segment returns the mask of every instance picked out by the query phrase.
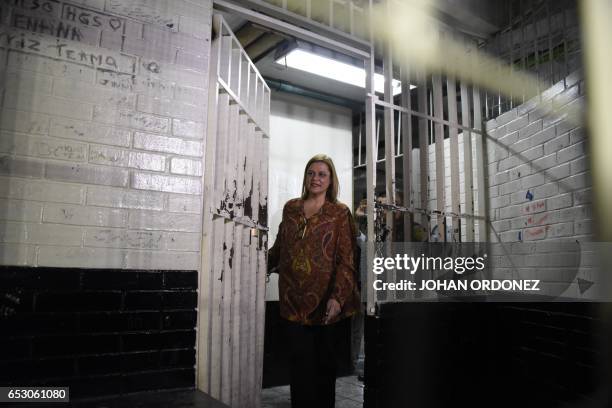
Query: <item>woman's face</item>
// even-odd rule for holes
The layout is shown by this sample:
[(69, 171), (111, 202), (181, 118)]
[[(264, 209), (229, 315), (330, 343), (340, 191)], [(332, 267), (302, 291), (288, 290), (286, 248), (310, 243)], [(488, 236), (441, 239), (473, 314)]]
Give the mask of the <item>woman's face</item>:
[(306, 174), (306, 186), (310, 194), (318, 195), (322, 193), (325, 194), (330, 185), (331, 181), (331, 174), (329, 169), (326, 163), (322, 162), (313, 162), (309, 167)]

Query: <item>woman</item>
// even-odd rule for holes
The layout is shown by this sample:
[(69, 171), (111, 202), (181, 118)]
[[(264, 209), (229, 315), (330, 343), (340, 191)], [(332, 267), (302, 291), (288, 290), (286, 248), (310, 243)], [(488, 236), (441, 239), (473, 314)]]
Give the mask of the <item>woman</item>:
[(274, 246), (269, 250), (268, 269), (278, 267), (279, 277), (280, 315), (287, 321), (287, 340), (290, 346), (291, 362), (291, 378), (290, 383), (292, 407), (314, 407), (321, 408), (334, 407), (335, 397), (336, 354), (334, 348), (334, 332), (338, 321), (354, 314), (359, 308), (359, 297), (355, 276), (354, 255), (355, 245), (355, 231), (351, 213), (347, 206), (337, 201), (338, 179), (332, 159), (322, 153), (310, 159), (305, 167), (301, 197), (287, 202), (284, 207), (282, 220)]

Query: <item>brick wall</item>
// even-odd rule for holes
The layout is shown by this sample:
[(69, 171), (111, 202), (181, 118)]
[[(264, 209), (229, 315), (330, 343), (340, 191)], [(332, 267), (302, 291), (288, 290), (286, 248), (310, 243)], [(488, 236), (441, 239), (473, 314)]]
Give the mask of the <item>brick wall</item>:
[(4, 385), (25, 386), (69, 386), (71, 399), (130, 393), (138, 391), (180, 388), (193, 388), (195, 383), (195, 334), (197, 295), (197, 271), (132, 271), (105, 269), (10, 267), (0, 267), (0, 286), (11, 290), (12, 301), (4, 297), (0, 301), (0, 310), (10, 309), (9, 317), (0, 315), (0, 380)]
[[(487, 206), (492, 225), (489, 225), (490, 242), (511, 242), (568, 240), (590, 241), (593, 233), (591, 199), (591, 185), (585, 128), (567, 118), (567, 107), (584, 107), (584, 83), (581, 72), (577, 71), (533, 99), (486, 123), (486, 160)], [(435, 144), (431, 144), (428, 149), (429, 160), (428, 209), (438, 209), (436, 193)], [(445, 168), (445, 211), (451, 212), (450, 141), (446, 138), (444, 142)], [(463, 134), (458, 134), (460, 206), (465, 209), (465, 194), (463, 148)], [(412, 183), (414, 203), (420, 203), (419, 149), (413, 149), (412, 156), (415, 170), (412, 174)], [(472, 175), (474, 208), (478, 212), (476, 165), (474, 161)], [(465, 221), (462, 219), (462, 240), (465, 240)], [(475, 143), (472, 139), (472, 157), (476, 158)], [(553, 101), (560, 109), (556, 112), (552, 112)], [(476, 237), (478, 241), (478, 219), (475, 223)], [(431, 228), (435, 228), (436, 220), (432, 217)], [(541, 97), (542, 105), (535, 107)]]
[[(592, 239), (591, 183), (587, 153), (588, 140), (584, 128), (574, 121), (568, 120), (568, 108), (584, 109), (584, 83), (581, 72), (577, 71), (541, 94), (542, 104), (536, 108), (537, 99), (529, 101), (486, 123), (486, 128), (490, 137), (487, 142), (489, 210), (492, 221), (491, 240), (505, 242), (571, 240), (588, 241)], [(552, 112), (553, 103), (560, 108)]]
[(601, 317), (604, 304), (587, 302), (531, 303), (461, 302), (391, 302), (379, 305), (378, 317), (367, 316), (365, 323), (365, 385), (364, 400), (367, 407), (405, 406), (408, 397), (413, 406), (430, 407), (468, 406), (473, 407), (533, 407), (544, 408), (605, 406), (608, 385), (603, 378), (605, 365), (601, 357), (606, 351), (601, 340), (607, 336)]
[(198, 269), (200, 258), (203, 141), (207, 108), (207, 76), (212, 2), (207, 0), (140, 1), (132, 0), (86, 0), (60, 1), (7, 0), (0, 4), (0, 60), (3, 95), (0, 113), (0, 263), (15, 265), (166, 269)]

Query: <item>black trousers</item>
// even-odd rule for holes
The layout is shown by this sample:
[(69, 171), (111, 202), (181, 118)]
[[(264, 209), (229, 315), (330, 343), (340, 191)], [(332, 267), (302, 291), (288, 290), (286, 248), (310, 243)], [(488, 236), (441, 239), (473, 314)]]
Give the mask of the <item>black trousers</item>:
[(337, 349), (337, 324), (322, 326), (306, 326), (288, 321), (286, 329), (286, 338), (289, 344), (290, 358), (290, 381), (291, 403), (292, 408), (333, 408), (335, 404), (335, 389)]

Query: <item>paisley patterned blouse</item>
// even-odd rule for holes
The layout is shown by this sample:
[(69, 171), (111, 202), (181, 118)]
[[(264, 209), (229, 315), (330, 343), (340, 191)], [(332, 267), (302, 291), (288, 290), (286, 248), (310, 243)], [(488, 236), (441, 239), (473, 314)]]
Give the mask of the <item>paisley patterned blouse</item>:
[(300, 199), (292, 199), (284, 205), (282, 220), (275, 243), (269, 252), (268, 268), (279, 266), (279, 278), (280, 312), (282, 318), (306, 325), (319, 325), (324, 324), (327, 301), (332, 298), (338, 301), (341, 307), (341, 312), (330, 324), (351, 315), (358, 310), (360, 299), (356, 281), (356, 275), (353, 255), (356, 243), (354, 222), (347, 205), (326, 201), (319, 212), (306, 219), (303, 208), (304, 201)]

